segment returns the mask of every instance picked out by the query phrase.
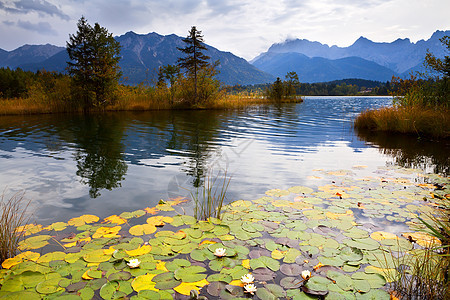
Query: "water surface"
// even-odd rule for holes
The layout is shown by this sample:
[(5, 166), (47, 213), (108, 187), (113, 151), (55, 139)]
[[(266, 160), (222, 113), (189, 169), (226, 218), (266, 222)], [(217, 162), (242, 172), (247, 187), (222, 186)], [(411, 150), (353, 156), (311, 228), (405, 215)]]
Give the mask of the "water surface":
[(391, 105), (391, 99), (384, 97), (307, 97), (303, 103), (274, 106), (259, 106), (237, 111), (172, 111), (126, 112), (89, 115), (51, 115), (0, 117), (0, 187), (11, 192), (25, 190), (27, 198), (31, 199), (36, 221), (43, 224), (66, 220), (87, 213), (95, 214), (102, 217), (155, 205), (161, 199), (189, 196), (189, 192), (202, 185), (203, 178), (211, 169), (213, 174), (225, 169), (232, 178), (227, 200), (256, 199), (272, 188), (287, 188), (297, 185), (316, 186), (324, 183), (311, 179), (317, 169), (333, 170), (350, 169), (357, 164), (367, 166), (368, 173), (381, 166), (396, 165), (419, 168), (424, 172), (449, 173), (449, 143), (419, 140), (415, 137), (401, 137), (368, 133), (355, 133), (351, 122), (362, 110)]

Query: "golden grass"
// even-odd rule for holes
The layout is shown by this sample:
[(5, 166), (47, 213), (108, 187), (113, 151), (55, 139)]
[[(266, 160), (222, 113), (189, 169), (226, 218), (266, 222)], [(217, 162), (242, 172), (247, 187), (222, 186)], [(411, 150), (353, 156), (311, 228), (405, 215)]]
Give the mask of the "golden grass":
[(5, 260), (16, 255), (18, 243), (24, 232), (16, 232), (16, 228), (26, 223), (27, 220), (26, 213), (27, 208), (30, 202), (26, 202), (24, 199), (24, 193), (16, 193), (6, 200), (3, 193), (1, 197), (0, 206), (0, 265)]
[(387, 107), (375, 110), (369, 110), (365, 111), (358, 116), (354, 122), (355, 129), (366, 129), (379, 131), (396, 132), (416, 135), (420, 137), (424, 136), (436, 138), (450, 138), (450, 113), (449, 109), (443, 108), (439, 109), (435, 109), (416, 106), (406, 107)]
[[(128, 91), (124, 93), (120, 93), (115, 103), (107, 106), (100, 111), (136, 111), (159, 110), (182, 109), (237, 109), (260, 104), (269, 104), (278, 103), (261, 96), (254, 96), (232, 95), (222, 94), (209, 102), (199, 104), (194, 107), (188, 105), (182, 101), (176, 99), (172, 105), (166, 94), (148, 93), (144, 91), (132, 92)], [(0, 115), (16, 115), (39, 114), (57, 113), (66, 112), (82, 112), (82, 108), (74, 106), (68, 101), (66, 105), (63, 101), (51, 101), (28, 97), (29, 98), (0, 99)], [(284, 99), (280, 103), (293, 103), (302, 102), (303, 98), (298, 97), (296, 98)]]

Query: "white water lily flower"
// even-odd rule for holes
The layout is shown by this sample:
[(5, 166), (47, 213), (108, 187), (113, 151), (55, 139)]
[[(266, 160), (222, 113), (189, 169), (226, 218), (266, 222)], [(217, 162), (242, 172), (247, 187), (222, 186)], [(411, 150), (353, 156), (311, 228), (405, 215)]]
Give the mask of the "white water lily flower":
[(226, 255), (226, 249), (222, 248), (216, 248), (215, 253), (214, 251), (214, 255), (218, 257), (222, 257)]
[(243, 275), (241, 278), (241, 282), (245, 284), (248, 284), (253, 283), (255, 278), (249, 273), (250, 274)]
[(254, 291), (255, 293), (257, 289), (255, 285), (253, 284), (248, 284), (244, 286), (245, 292), (249, 293), (253, 295), (254, 295)]
[(126, 264), (131, 268), (135, 268), (139, 267), (139, 266), (141, 262), (137, 259), (132, 259)]
[(306, 280), (310, 278), (311, 276), (311, 272), (308, 270), (304, 270), (306, 271), (302, 271), (301, 275), (304, 280)]

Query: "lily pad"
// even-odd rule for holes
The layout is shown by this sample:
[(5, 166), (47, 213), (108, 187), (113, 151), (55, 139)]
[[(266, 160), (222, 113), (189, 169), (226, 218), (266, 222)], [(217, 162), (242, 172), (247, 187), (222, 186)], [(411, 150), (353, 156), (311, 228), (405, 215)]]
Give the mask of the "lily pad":
[(201, 273), (206, 271), (207, 270), (203, 267), (193, 265), (195, 266), (191, 266), (182, 268), (175, 270), (174, 275), (175, 279), (180, 280), (186, 283), (190, 283), (200, 281), (206, 278), (207, 276), (208, 275)]
[(176, 287), (182, 283), (174, 278), (174, 273), (170, 272), (166, 272), (168, 273), (163, 273), (159, 274), (154, 277), (153, 277), (152, 281), (156, 283), (155, 286), (156, 289), (168, 290)]

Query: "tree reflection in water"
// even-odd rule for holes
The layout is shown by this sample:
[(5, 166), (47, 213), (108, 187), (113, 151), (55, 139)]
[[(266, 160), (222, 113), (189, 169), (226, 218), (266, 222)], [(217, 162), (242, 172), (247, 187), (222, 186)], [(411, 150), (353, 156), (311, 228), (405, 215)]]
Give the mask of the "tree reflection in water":
[(121, 181), (124, 180), (128, 167), (124, 159), (124, 147), (122, 140), (124, 129), (124, 125), (120, 118), (115, 118), (113, 114), (107, 114), (89, 118), (81, 117), (76, 120), (76, 128), (70, 132), (73, 134), (73, 142), (77, 144), (77, 148), (74, 154), (78, 169), (76, 174), (81, 177), (81, 182), (89, 186), (89, 194), (91, 198), (95, 198), (99, 196), (102, 189), (111, 190), (121, 186)]
[(417, 137), (399, 134), (366, 131), (358, 130), (357, 134), (360, 139), (378, 147), (381, 153), (389, 155), (393, 157), (397, 165), (408, 168), (417, 168), (426, 170), (434, 173), (441, 174), (446, 176), (450, 174), (450, 140), (437, 141), (433, 141), (422, 139), (418, 139)]

